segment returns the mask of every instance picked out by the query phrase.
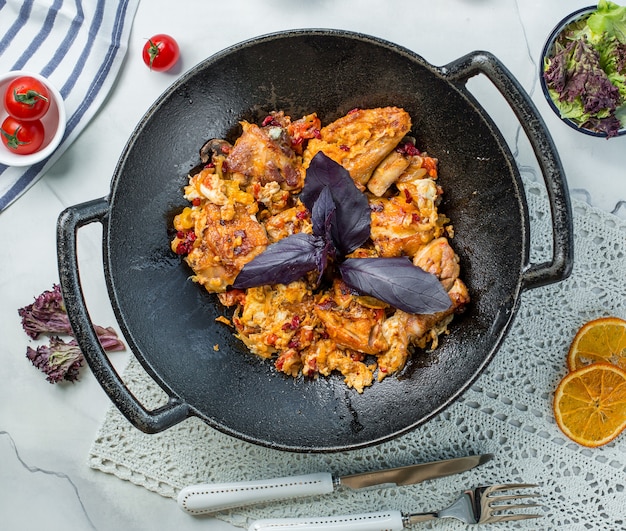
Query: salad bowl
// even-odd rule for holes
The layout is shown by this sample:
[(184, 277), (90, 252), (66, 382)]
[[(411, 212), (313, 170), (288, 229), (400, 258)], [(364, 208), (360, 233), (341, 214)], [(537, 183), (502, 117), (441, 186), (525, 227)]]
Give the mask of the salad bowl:
[(605, 0), (600, 0), (597, 6), (590, 6), (578, 9), (561, 20), (554, 28), (546, 41), (541, 54), (539, 78), (543, 93), (550, 107), (566, 125), (584, 134), (597, 137), (610, 138), (626, 134), (626, 83), (623, 76), (626, 71), (626, 8)]

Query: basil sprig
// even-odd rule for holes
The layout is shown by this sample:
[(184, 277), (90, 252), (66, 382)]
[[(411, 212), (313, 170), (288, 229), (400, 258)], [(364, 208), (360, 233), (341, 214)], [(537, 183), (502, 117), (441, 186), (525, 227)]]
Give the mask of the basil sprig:
[(325, 270), (333, 264), (338, 264), (337, 270), (346, 284), (357, 291), (374, 297), (408, 313), (428, 314), (448, 310), (451, 305), (450, 298), (437, 277), (412, 264), (408, 257), (384, 258), (344, 258), (363, 244), (370, 238), (371, 218), (367, 197), (356, 187), (348, 171), (323, 153), (319, 151), (310, 163), (300, 198), (311, 214), (312, 234), (296, 233), (268, 246), (265, 251), (246, 264), (233, 283), (233, 288), (242, 289), (263, 285), (292, 282), (313, 271), (318, 271), (318, 282)]

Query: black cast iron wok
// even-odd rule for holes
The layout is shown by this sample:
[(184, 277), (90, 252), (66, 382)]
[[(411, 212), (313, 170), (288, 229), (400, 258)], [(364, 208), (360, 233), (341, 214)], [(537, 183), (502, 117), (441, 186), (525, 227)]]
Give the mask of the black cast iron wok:
[[(240, 44), (209, 58), (184, 75), (148, 111), (128, 142), (113, 176), (110, 196), (68, 208), (59, 216), (58, 251), (61, 284), (71, 324), (91, 368), (110, 398), (133, 425), (145, 432), (159, 432), (193, 415), (225, 433), (255, 443), (283, 450), (320, 452), (352, 449), (382, 442), (422, 424), (449, 405), (473, 382), (494, 356), (513, 318), (522, 290), (562, 280), (571, 270), (573, 250), (570, 204), (561, 164), (549, 134), (531, 101), (505, 67), (490, 53), (474, 52), (438, 69), (405, 48), (367, 36), (331, 30), (301, 30), (268, 35)], [(435, 353), (423, 354), (399, 375), (375, 384), (361, 395), (347, 388), (340, 377), (295, 380), (277, 372), (271, 362), (252, 356), (224, 325), (214, 322), (220, 311), (216, 298), (189, 280), (190, 270), (168, 248), (173, 214), (188, 203), (181, 197), (189, 169), (198, 163), (198, 149), (208, 138), (223, 137), (233, 140), (239, 131), (238, 120), (259, 121), (275, 108), (295, 117), (316, 111), (325, 124), (356, 107), (364, 108), (388, 105), (401, 106), (411, 114), (418, 146), (439, 158), (440, 182), (446, 192), (442, 210), (452, 219), (456, 235), (454, 241), (473, 300), (470, 309), (455, 322)], [(76, 252), (76, 229), (92, 222), (102, 223), (105, 276), (112, 306), (131, 351), (171, 399), (163, 408), (149, 411), (131, 394), (98, 344), (82, 297)], [(533, 148), (545, 181), (553, 218), (553, 257), (548, 263), (529, 263), (529, 221), (524, 193), (513, 157), (493, 122), (465, 88), (469, 77), (484, 73), (512, 106)]]

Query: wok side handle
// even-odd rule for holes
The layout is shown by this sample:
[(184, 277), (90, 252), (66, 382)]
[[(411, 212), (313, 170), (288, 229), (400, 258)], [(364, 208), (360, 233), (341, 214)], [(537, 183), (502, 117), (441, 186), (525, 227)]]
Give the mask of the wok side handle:
[(571, 274), (574, 258), (574, 242), (571, 206), (565, 175), (557, 150), (541, 116), (531, 99), (507, 68), (490, 52), (478, 51), (469, 54), (445, 66), (441, 71), (452, 81), (459, 81), (465, 84), (470, 77), (480, 73), (485, 74), (509, 104), (516, 115), (531, 145), (540, 168), (547, 190), (552, 219), (553, 257), (551, 261), (537, 264), (528, 264), (522, 274), (522, 289), (538, 287), (566, 279)]
[(137, 428), (146, 433), (158, 433), (189, 417), (189, 405), (171, 396), (168, 403), (161, 407), (151, 411), (143, 407), (121, 379), (108, 358), (98, 339), (87, 310), (78, 271), (77, 248), (77, 229), (92, 222), (100, 222), (105, 227), (108, 219), (109, 205), (106, 197), (66, 208), (60, 215), (57, 222), (57, 237), (58, 267), (63, 298), (75, 337), (92, 371), (108, 396), (124, 416)]

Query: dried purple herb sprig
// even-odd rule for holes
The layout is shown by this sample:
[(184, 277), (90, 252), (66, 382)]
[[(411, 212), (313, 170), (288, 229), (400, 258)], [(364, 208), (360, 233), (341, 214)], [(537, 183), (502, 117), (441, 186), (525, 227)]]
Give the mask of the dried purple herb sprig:
[[(26, 334), (33, 339), (37, 339), (41, 334), (61, 334), (73, 336), (72, 329), (67, 315), (59, 284), (54, 284), (52, 290), (48, 290), (36, 297), (33, 303), (17, 310), (22, 320), (22, 326)], [(57, 336), (53, 335), (49, 340), (49, 344), (39, 346), (35, 349), (28, 346), (26, 356), (31, 362), (47, 376), (47, 380), (51, 383), (56, 383), (63, 380), (72, 381), (78, 380), (79, 368), (84, 365), (84, 357), (74, 338), (67, 343)], [(125, 349), (125, 345), (119, 338), (115, 330), (110, 327), (102, 327), (95, 325), (95, 329), (102, 347), (108, 351), (120, 351)]]
[(355, 290), (372, 296), (408, 313), (427, 314), (445, 311), (451, 307), (450, 298), (436, 276), (426, 272), (414, 265), (407, 257), (387, 258), (344, 258), (365, 243), (370, 236), (371, 216), (367, 198), (355, 185), (348, 171), (320, 151), (312, 160), (307, 170), (305, 182), (300, 198), (311, 214), (313, 234), (298, 233), (287, 237), (267, 247), (265, 251), (244, 266), (233, 284), (233, 288), (240, 289), (279, 283), (286, 284), (296, 280), (313, 271), (317, 271), (319, 280), (328, 266), (335, 263), (345, 283)]

